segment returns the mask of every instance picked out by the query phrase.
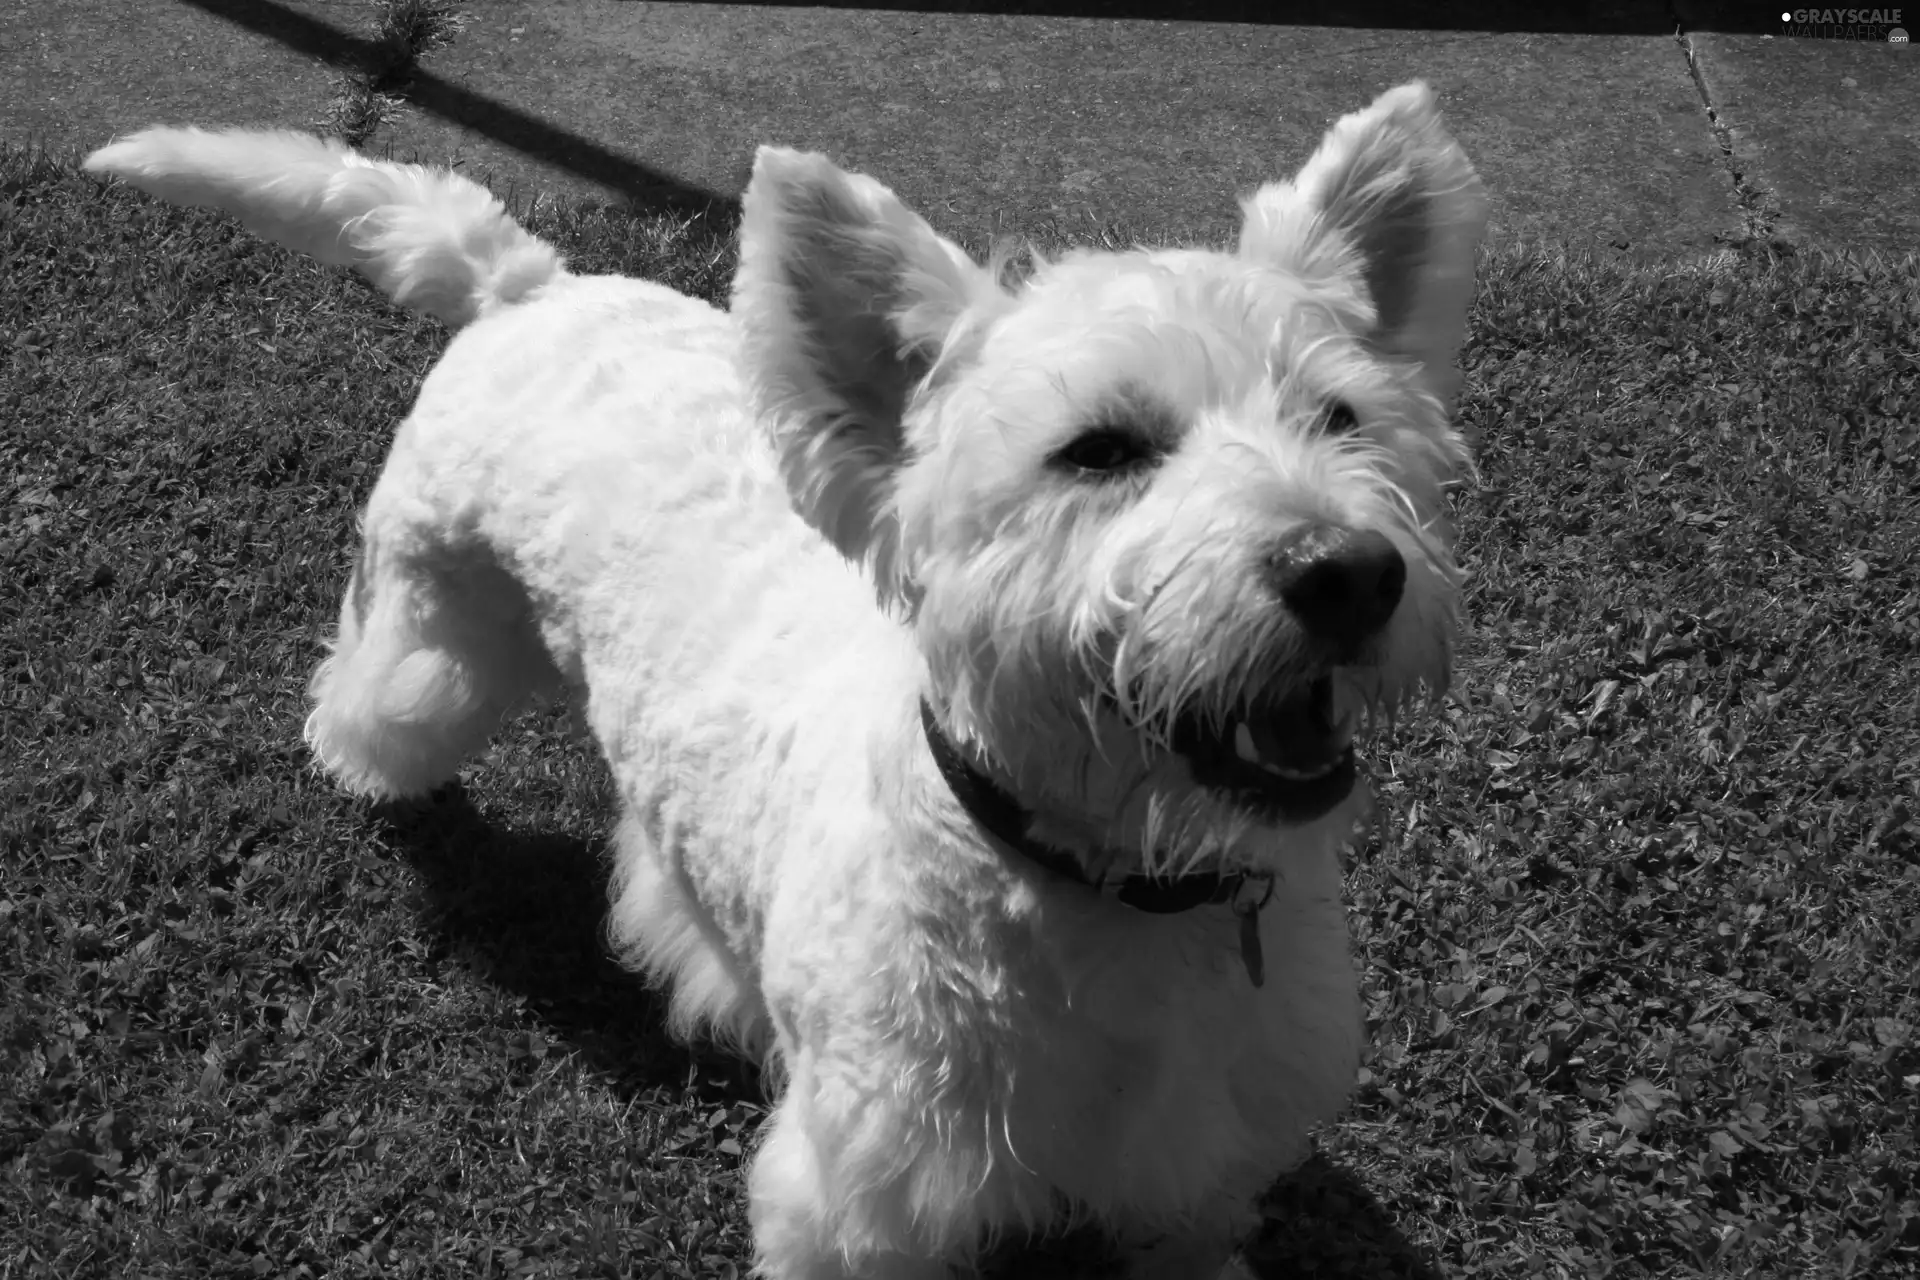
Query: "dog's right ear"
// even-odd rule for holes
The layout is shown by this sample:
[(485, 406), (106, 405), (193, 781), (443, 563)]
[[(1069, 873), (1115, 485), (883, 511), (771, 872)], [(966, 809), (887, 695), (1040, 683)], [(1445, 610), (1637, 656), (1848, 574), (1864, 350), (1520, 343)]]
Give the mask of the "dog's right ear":
[(911, 397), (970, 306), (1001, 297), (993, 277), (871, 178), (844, 172), (819, 155), (762, 146), (746, 193), (733, 310), (743, 330), (744, 365), (757, 408), (772, 428), (789, 492), (798, 512), (846, 556), (868, 563), (884, 596), (898, 590), (898, 534), (891, 499), (894, 476), (906, 452), (902, 420)]

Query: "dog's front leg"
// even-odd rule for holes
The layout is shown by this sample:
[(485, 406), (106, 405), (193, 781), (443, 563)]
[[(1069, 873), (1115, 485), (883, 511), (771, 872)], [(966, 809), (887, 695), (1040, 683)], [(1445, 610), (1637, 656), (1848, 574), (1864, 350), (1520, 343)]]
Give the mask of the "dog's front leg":
[(947, 1260), (900, 1251), (881, 1242), (908, 1235), (905, 1222), (877, 1223), (870, 1208), (864, 1212), (849, 1202), (870, 1193), (869, 1189), (840, 1187), (822, 1171), (805, 1112), (808, 1082), (795, 1080), (768, 1120), (747, 1181), (758, 1274), (770, 1280), (949, 1280), (961, 1273)]

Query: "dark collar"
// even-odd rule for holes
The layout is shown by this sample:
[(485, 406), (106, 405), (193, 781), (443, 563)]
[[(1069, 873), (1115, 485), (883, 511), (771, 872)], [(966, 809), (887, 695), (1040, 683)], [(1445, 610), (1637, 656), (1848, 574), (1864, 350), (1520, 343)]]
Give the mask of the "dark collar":
[(939, 726), (930, 705), (922, 698), (920, 708), (924, 733), (937, 769), (964, 810), (997, 842), (1056, 876), (1099, 892), (1109, 892), (1125, 905), (1149, 914), (1174, 914), (1209, 905), (1231, 905), (1241, 918), (1241, 954), (1255, 987), (1264, 979), (1256, 917), (1273, 893), (1272, 875), (1245, 871), (1193, 873), (1172, 878), (1133, 874), (1116, 881), (1089, 879), (1079, 859), (1032, 836), (1033, 815), (1015, 797), (977, 767)]

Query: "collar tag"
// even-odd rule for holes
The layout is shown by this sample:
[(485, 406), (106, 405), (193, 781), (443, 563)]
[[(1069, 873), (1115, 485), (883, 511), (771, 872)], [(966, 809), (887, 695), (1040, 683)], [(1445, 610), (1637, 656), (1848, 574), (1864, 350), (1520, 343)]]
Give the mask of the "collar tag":
[(1253, 987), (1260, 988), (1264, 985), (1264, 960), (1259, 931), (1259, 913), (1274, 893), (1274, 876), (1268, 874), (1261, 876), (1248, 875), (1239, 885), (1232, 904), (1234, 912), (1239, 918), (1239, 945), (1243, 963)]
[(1259, 933), (1258, 908), (1237, 911), (1239, 918), (1239, 940), (1241, 956), (1249, 978), (1255, 989), (1264, 985), (1264, 961)]

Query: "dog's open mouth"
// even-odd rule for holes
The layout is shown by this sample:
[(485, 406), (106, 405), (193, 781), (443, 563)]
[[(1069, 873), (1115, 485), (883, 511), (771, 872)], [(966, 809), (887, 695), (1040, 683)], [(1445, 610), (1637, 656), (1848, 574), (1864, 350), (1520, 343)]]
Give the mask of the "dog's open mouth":
[(1337, 706), (1333, 678), (1322, 675), (1300, 690), (1282, 698), (1245, 704), (1224, 719), (1187, 712), (1174, 721), (1171, 745), (1190, 764), (1196, 781), (1268, 819), (1291, 823), (1309, 822), (1335, 809), (1351, 792), (1358, 776), (1352, 742), (1356, 719), (1351, 710)]

